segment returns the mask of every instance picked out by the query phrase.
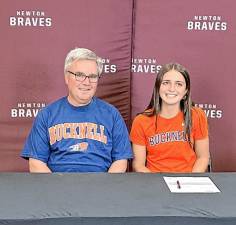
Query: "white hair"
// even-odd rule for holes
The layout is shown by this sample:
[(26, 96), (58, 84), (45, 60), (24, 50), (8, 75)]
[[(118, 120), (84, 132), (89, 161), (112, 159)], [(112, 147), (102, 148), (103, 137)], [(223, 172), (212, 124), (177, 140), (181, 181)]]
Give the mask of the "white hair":
[(66, 73), (67, 69), (74, 61), (81, 60), (92, 60), (96, 62), (99, 76), (101, 75), (103, 67), (102, 60), (101, 58), (97, 56), (94, 52), (88, 49), (84, 48), (76, 48), (72, 50), (67, 54), (65, 61), (64, 69), (64, 73)]

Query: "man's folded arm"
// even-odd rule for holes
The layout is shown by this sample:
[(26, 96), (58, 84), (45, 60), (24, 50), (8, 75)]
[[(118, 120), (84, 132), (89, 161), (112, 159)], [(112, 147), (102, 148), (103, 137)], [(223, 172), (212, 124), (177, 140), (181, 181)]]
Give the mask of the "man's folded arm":
[(110, 173), (122, 173), (126, 172), (127, 168), (127, 159), (120, 159), (122, 160), (117, 160), (112, 163), (108, 171)]
[(29, 171), (32, 173), (52, 173), (52, 172), (47, 165), (47, 164), (42, 161), (38, 160), (39, 159), (29, 158)]

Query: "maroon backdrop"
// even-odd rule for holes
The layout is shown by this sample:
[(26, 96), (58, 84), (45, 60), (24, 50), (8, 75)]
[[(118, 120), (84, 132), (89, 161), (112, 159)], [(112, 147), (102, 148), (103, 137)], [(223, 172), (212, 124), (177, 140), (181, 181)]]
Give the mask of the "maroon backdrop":
[[(233, 113), (236, 109), (231, 99), (234, 99), (236, 86), (234, 72), (236, 68), (234, 53), (236, 49), (236, 13), (235, 15), (236, 2), (233, 0), (222, 1), (206, 0), (191, 1), (187, 0), (178, 1), (170, 0), (151, 0), (147, 1), (135, 0), (135, 9), (134, 26), (135, 30), (133, 60), (136, 64), (132, 69), (143, 68), (143, 71), (135, 71), (132, 75), (132, 90), (131, 94), (132, 98), (132, 116), (134, 117), (137, 112), (142, 112), (149, 102), (155, 78), (155, 71), (158, 71), (158, 65), (169, 62), (178, 62), (186, 67), (190, 73), (192, 84), (192, 96), (197, 105), (203, 108), (208, 116), (210, 129), (210, 147), (213, 171), (236, 171), (236, 145), (234, 141), (236, 128), (236, 121), (233, 117)], [(145, 72), (148, 67), (154, 66), (154, 70)], [(149, 59), (144, 62), (137, 63), (138, 59)]]
[(65, 56), (70, 49), (77, 47), (85, 47), (93, 50), (104, 59), (104, 72), (99, 84), (97, 95), (118, 107), (128, 127), (137, 112), (143, 111), (150, 99), (153, 85), (161, 64), (173, 61), (183, 64), (190, 72), (192, 83), (192, 96), (197, 105), (205, 110), (209, 120), (210, 130), (210, 148), (213, 166), (213, 171), (236, 171), (236, 158), (234, 138), (236, 127), (236, 122), (233, 117), (234, 106), (231, 102), (234, 97), (235, 84), (234, 71), (236, 67), (233, 55), (236, 49), (236, 15), (234, 11), (236, 4), (235, 0), (220, 0), (216, 2), (212, 0), (184, 0), (180, 1), (170, 0), (128, 0), (124, 1), (108, 0), (93, 1), (89, 0), (50, 1), (12, 0), (3, 0), (0, 9), (0, 25), (1, 29), (0, 56), (1, 61), (0, 70), (1, 75), (0, 90), (1, 99), (0, 116), (0, 171), (27, 171), (27, 163), (19, 155), (34, 118), (39, 110), (49, 103), (67, 94), (64, 82), (63, 67)]
[(13, 0), (4, 0), (1, 6), (0, 23), (1, 31), (0, 54), (1, 62), (0, 71), (1, 75), (0, 92), (1, 97), (0, 118), (1, 127), (0, 132), (0, 171), (27, 171), (27, 163), (19, 155), (25, 140), (37, 111), (49, 103), (67, 94), (63, 75), (64, 60), (68, 51), (76, 47), (85, 47), (93, 50), (104, 59), (104, 71), (98, 87), (97, 95), (118, 107), (128, 125), (130, 117), (130, 70), (132, 23), (132, 14), (133, 0), (126, 1), (104, 0), (97, 1), (89, 0), (49, 1)]

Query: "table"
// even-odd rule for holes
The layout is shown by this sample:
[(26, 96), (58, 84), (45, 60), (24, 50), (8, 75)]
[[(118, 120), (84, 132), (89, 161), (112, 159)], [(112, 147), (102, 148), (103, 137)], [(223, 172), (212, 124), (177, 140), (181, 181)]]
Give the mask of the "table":
[(193, 176), (193, 174), (148, 174), (134, 173), (118, 174), (96, 173), (39, 174), (19, 173), (0, 173), (0, 224), (21, 225), (26, 225), (30, 224), (35, 225), (41, 224), (58, 225), (70, 225), (74, 224), (91, 225), (178, 225), (196, 225), (200, 224), (209, 225), (221, 225), (236, 224), (236, 173), (224, 173), (194, 174), (194, 176), (209, 176), (221, 191), (221, 193), (184, 194), (171, 193), (163, 180), (163, 176)]

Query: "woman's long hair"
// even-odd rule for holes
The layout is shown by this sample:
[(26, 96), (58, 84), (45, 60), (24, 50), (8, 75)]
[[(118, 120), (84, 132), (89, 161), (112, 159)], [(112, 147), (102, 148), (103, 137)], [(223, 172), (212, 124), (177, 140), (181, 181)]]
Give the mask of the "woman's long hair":
[(162, 99), (160, 98), (159, 91), (163, 78), (164, 74), (171, 70), (173, 70), (177, 71), (183, 75), (184, 79), (185, 79), (187, 92), (183, 98), (180, 103), (180, 108), (184, 115), (184, 131), (187, 136), (188, 140), (192, 147), (191, 140), (191, 134), (192, 122), (191, 109), (193, 105), (191, 98), (190, 89), (190, 79), (188, 71), (181, 65), (177, 63), (169, 63), (164, 65), (163, 65), (158, 74), (156, 79), (152, 97), (148, 106), (142, 114), (143, 114), (150, 117), (151, 116), (157, 116), (160, 112), (162, 104)]

